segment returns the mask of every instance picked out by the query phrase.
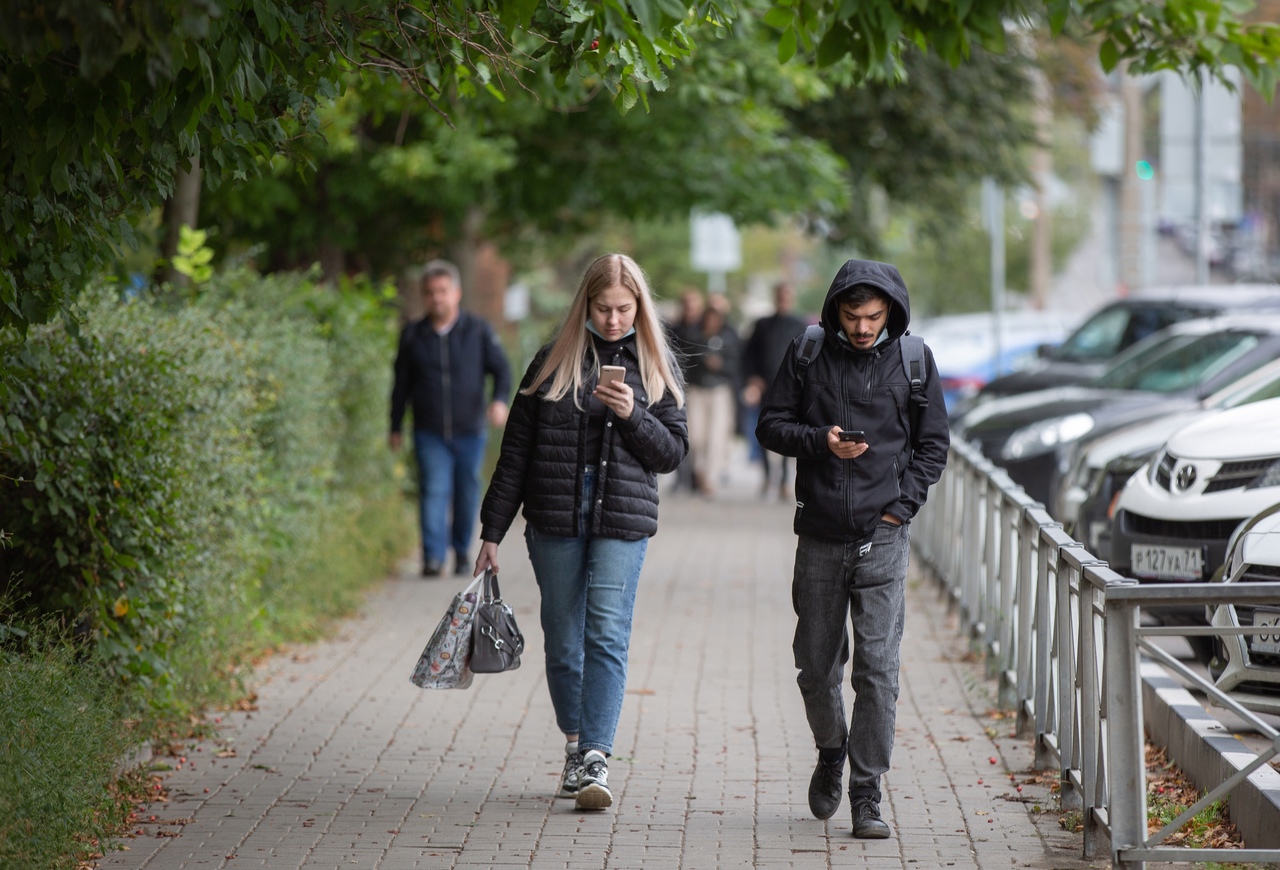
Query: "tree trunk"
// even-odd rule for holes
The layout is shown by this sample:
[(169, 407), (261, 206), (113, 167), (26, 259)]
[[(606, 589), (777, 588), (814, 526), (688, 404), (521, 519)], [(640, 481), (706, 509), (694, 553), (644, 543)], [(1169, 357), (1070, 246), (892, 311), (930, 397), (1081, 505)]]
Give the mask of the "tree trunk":
[(483, 237), (484, 211), (478, 207), (472, 207), (464, 220), (462, 237), (451, 246), (451, 253), (461, 273), (465, 307), (485, 319), (498, 330), (505, 332), (508, 327), (505, 317), (505, 296), (511, 273), (511, 266), (500, 254), (496, 244)]
[(171, 263), (173, 256), (177, 253), (181, 227), (196, 228), (202, 185), (202, 174), (198, 154), (190, 158), (190, 168), (186, 170), (179, 168), (175, 173), (175, 182), (173, 196), (165, 202), (163, 209), (163, 219), (165, 231), (160, 250), (162, 261), (158, 271), (158, 280), (165, 283), (186, 283), (186, 277), (175, 271)]

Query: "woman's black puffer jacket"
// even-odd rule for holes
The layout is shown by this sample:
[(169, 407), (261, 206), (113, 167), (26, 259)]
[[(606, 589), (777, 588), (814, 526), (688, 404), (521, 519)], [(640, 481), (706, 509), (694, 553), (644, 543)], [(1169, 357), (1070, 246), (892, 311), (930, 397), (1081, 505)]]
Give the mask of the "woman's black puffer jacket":
[[(482, 541), (501, 543), (522, 503), (525, 520), (543, 535), (580, 537), (580, 504), (588, 419), (586, 408), (598, 376), (589, 371), (590, 353), (584, 363), (584, 386), (577, 407), (570, 393), (555, 403), (545, 399), (550, 377), (533, 396), (522, 393), (540, 368), (550, 347), (543, 347), (529, 366), (514, 400), (503, 437), (500, 455), (481, 509)], [(675, 471), (688, 451), (686, 415), (668, 390), (659, 402), (651, 404), (641, 381), (633, 339), (620, 344), (602, 363), (626, 367), (626, 382), (634, 391), (634, 410), (629, 420), (618, 419), (612, 411), (607, 412), (600, 459), (596, 473), (596, 498), (587, 532), (594, 537), (637, 541), (656, 534), (658, 510), (657, 474)]]

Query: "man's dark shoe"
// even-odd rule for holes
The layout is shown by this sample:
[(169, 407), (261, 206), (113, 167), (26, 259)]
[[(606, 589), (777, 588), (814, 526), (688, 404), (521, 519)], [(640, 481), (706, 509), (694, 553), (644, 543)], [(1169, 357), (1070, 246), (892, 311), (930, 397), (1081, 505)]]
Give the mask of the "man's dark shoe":
[(811, 811), (816, 818), (823, 820), (829, 819), (834, 815), (840, 804), (842, 791), (842, 777), (846, 754), (845, 747), (831, 749), (819, 749), (819, 758), (809, 786), (809, 804)]
[(427, 577), (438, 577), (442, 575), (443, 571), (443, 563), (437, 560), (425, 560), (422, 570), (422, 576)]
[(471, 575), (473, 567), (466, 553), (459, 552), (456, 555), (454, 575), (459, 576)]
[(853, 836), (865, 839), (882, 839), (889, 838), (891, 834), (890, 826), (881, 819), (878, 803), (870, 798), (861, 798), (852, 801), (852, 814)]

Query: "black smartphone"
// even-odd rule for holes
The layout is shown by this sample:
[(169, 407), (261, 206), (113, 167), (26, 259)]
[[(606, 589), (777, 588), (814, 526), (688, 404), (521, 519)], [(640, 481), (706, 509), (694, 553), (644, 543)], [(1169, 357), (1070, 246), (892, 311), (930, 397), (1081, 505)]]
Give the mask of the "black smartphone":
[(865, 432), (862, 430), (842, 430), (839, 434), (839, 440), (844, 442), (865, 443), (866, 441)]

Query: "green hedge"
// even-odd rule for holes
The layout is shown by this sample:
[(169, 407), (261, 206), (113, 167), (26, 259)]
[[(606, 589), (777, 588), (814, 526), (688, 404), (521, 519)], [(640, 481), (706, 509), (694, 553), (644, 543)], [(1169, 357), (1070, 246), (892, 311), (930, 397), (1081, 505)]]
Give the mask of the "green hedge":
[[(0, 588), (0, 652), (5, 652), (3, 690), (32, 698), (65, 695), (119, 726), (125, 717), (140, 717), (153, 728), (238, 693), (240, 667), (267, 646), (317, 635), (413, 544), (412, 512), (402, 493), (403, 472), (384, 444), (395, 321), (386, 296), (369, 287), (321, 288), (304, 276), (263, 276), (236, 270), (178, 298), (125, 297), (112, 287), (89, 293), (79, 310), (78, 328), (55, 324), (0, 336)], [(15, 605), (61, 625), (82, 652), (78, 660), (31, 655), (3, 639), (19, 637)], [(66, 705), (31, 702), (12, 707), (22, 733), (41, 742), (65, 725)], [(57, 781), (59, 748), (34, 759), (13, 741), (0, 742), (0, 770), (23, 758)], [(0, 778), (0, 840), (23, 821)], [(113, 690), (89, 701), (70, 690), (95, 673)], [(103, 753), (114, 752), (119, 744), (100, 739)]]

